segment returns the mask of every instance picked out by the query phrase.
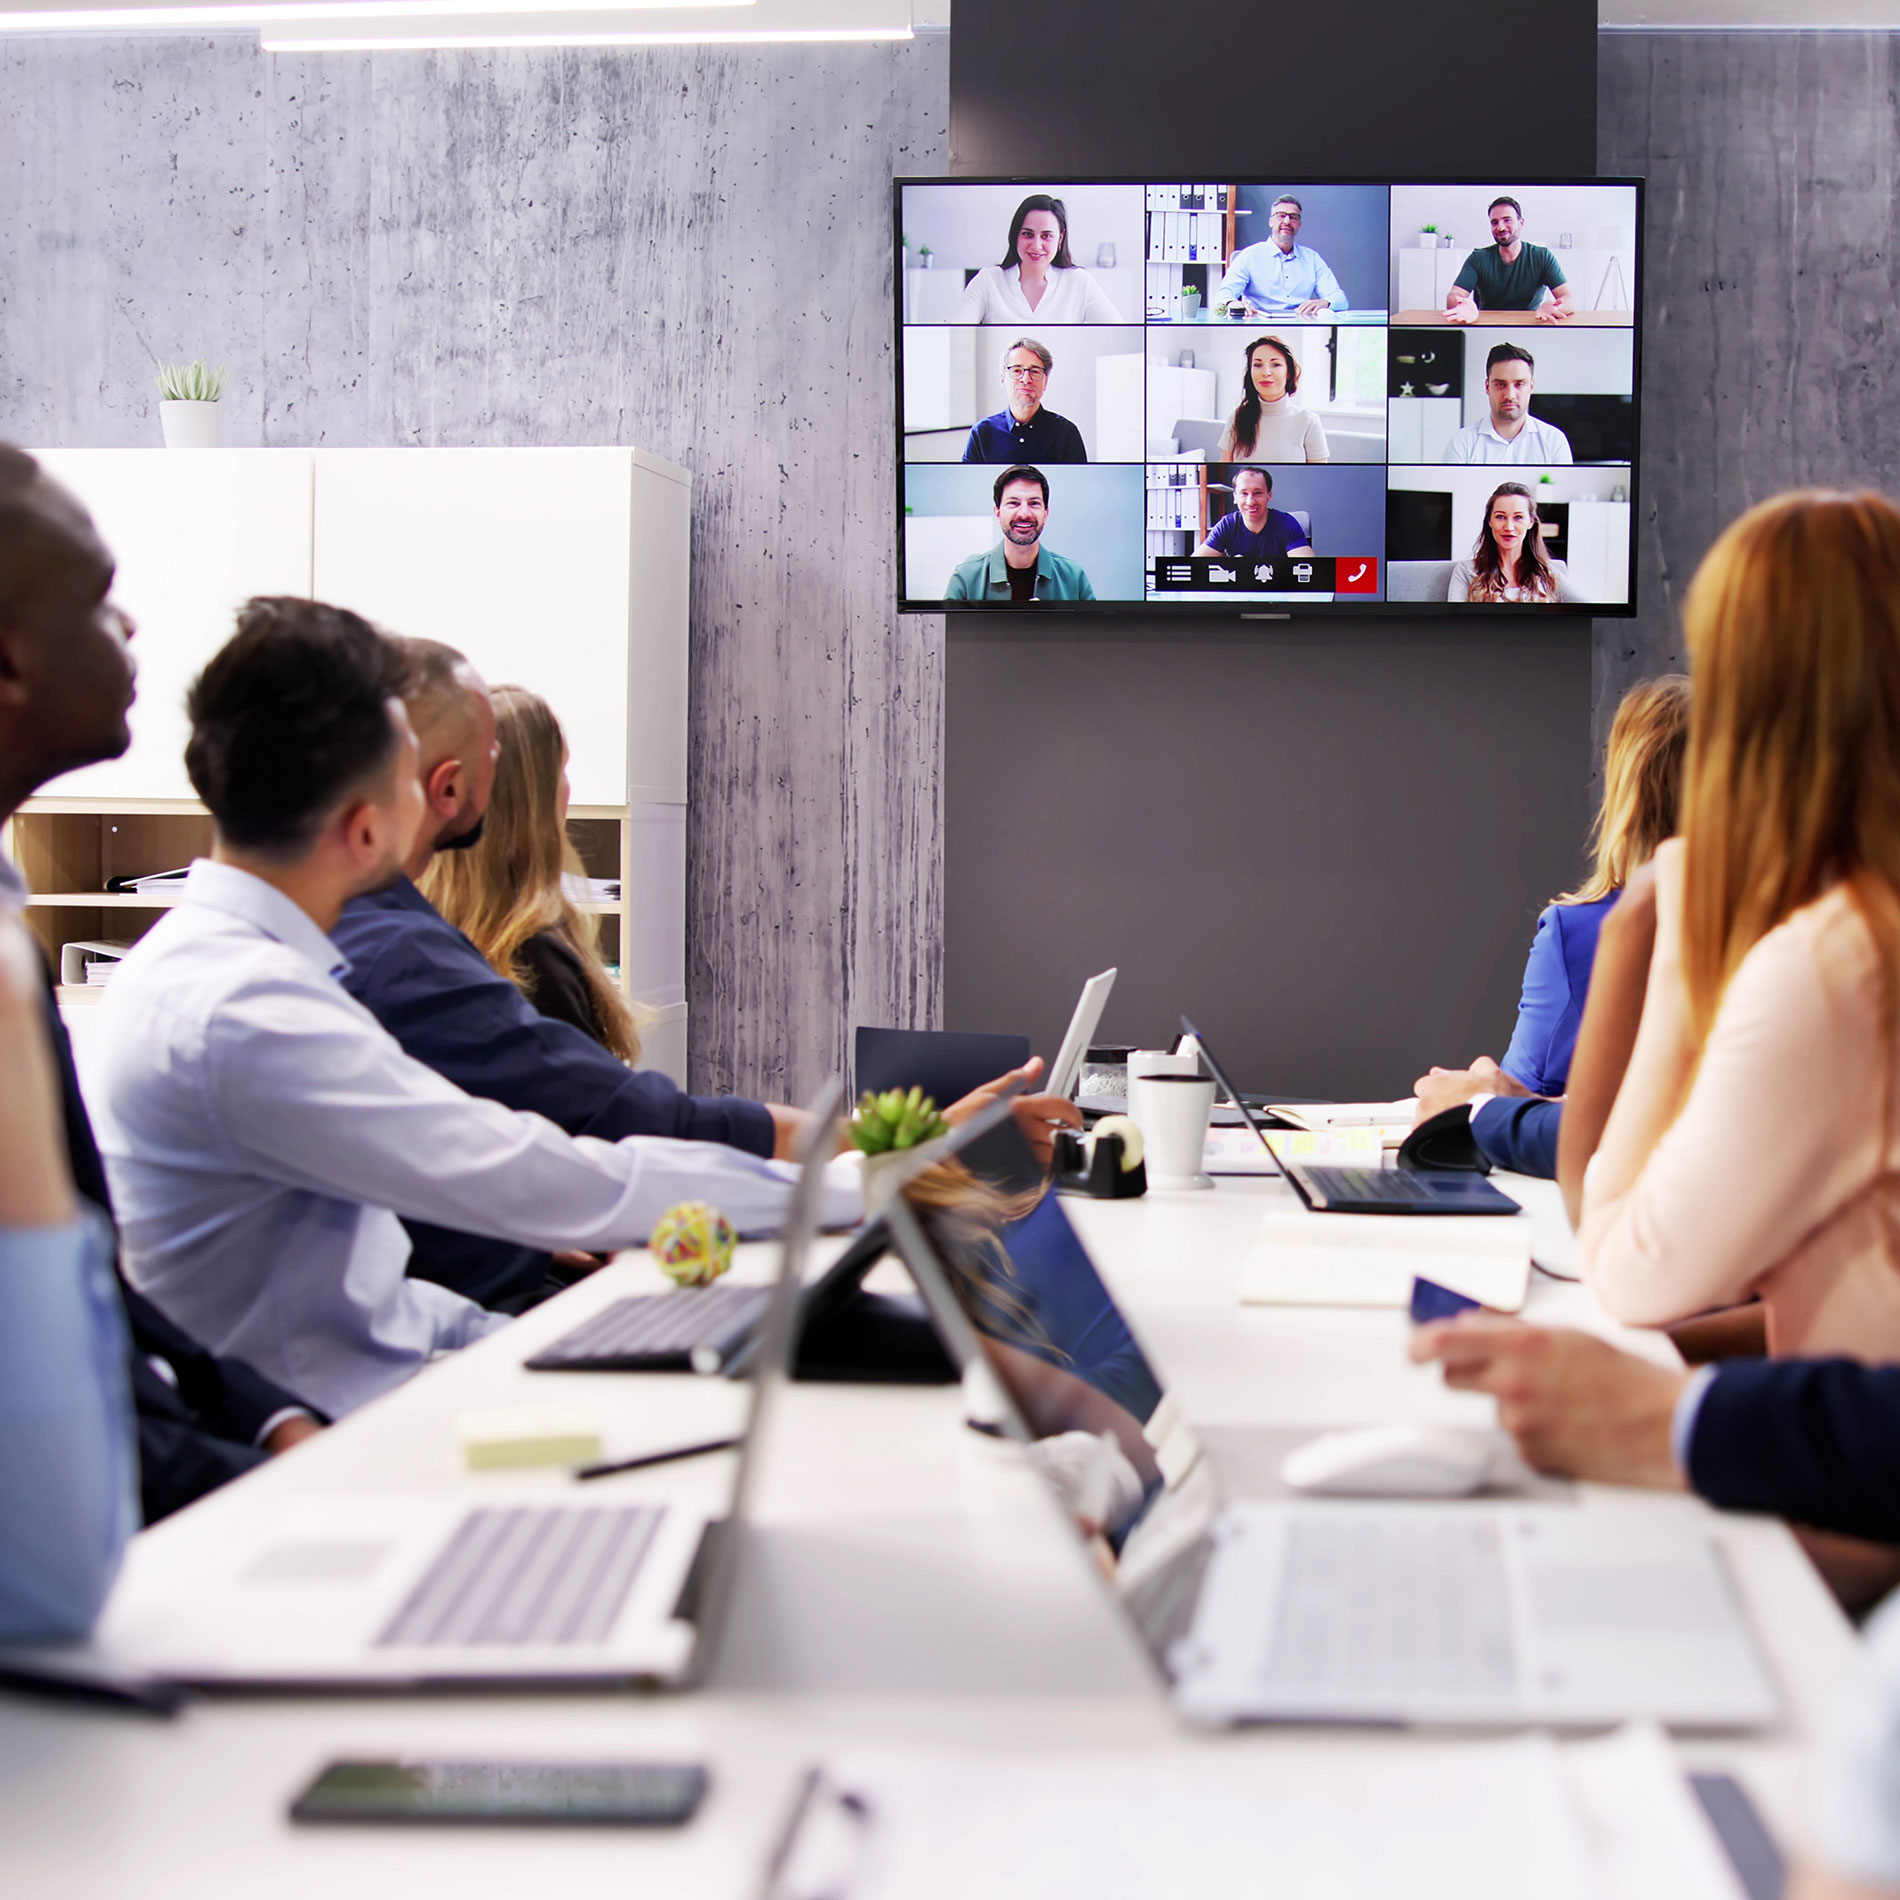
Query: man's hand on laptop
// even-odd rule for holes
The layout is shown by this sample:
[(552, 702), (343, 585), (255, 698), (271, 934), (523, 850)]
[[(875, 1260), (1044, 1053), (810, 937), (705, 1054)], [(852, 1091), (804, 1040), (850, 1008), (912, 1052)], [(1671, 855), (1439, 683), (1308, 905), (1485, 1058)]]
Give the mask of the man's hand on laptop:
[(1498, 1401), (1498, 1423), (1512, 1434), (1525, 1461), (1538, 1470), (1594, 1481), (1683, 1489), (1686, 1483), (1672, 1453), (1671, 1432), (1676, 1405), (1689, 1374), (1653, 1365), (1582, 1331), (1534, 1327), (1515, 1320), (1472, 1315), (1420, 1327), (1412, 1335), (1408, 1353), (1418, 1363), (1440, 1362), (1449, 1387), (1491, 1393)]
[[(1043, 1094), (1018, 1096), (1011, 1108), (1018, 1129), (1029, 1143), (1039, 1163), (1046, 1167), (1052, 1159), (1054, 1131), (1059, 1125), (1078, 1129), (1083, 1125), (1081, 1112), (1074, 1102), (1063, 1096)], [(1016, 1081), (1031, 1082), (1043, 1071), (1042, 1058), (1033, 1056), (1023, 1067), (1006, 1073), (942, 1110), (946, 1120), (954, 1125), (975, 1115), (990, 1104), (1001, 1091)]]

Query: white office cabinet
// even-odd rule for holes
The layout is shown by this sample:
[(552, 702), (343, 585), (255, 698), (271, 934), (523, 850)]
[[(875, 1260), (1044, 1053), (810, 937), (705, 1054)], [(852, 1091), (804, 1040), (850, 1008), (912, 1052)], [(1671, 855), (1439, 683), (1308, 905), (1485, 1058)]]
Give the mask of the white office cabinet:
[(61, 798), (191, 800), (194, 796), (182, 761), (188, 730), (183, 703), (189, 682), (233, 632), (237, 607), (254, 594), (308, 595), (311, 582), (311, 469), (308, 455), (260, 450), (50, 450), (37, 453), (42, 466), (85, 505), (119, 565), (113, 595), (138, 624), (133, 647), (139, 670), (138, 696), (130, 716), (132, 744), (124, 756), (54, 780), (48, 791)]
[(685, 802), (685, 559), (689, 495), (685, 473), (632, 449), (322, 450), (316, 452), (314, 587), (317, 597), (349, 605), (389, 631), (441, 640), (463, 650), (491, 683), (530, 686), (556, 707), (569, 741), (572, 796), (577, 805)]
[(953, 269), (905, 269), (904, 274), (904, 319), (907, 324), (945, 324), (965, 287), (962, 270)]
[(1147, 368), (1148, 432), (1152, 452), (1172, 454), (1173, 424), (1180, 419), (1219, 420), (1216, 408), (1216, 377), (1213, 369), (1189, 368), (1150, 361)]
[(1441, 462), (1450, 437), (1461, 425), (1461, 404), (1458, 398), (1398, 397), (1388, 403), (1389, 461), (1395, 465), (1431, 464)]
[(1571, 579), (1590, 601), (1617, 604), (1628, 600), (1628, 573), (1630, 506), (1627, 502), (1577, 500), (1569, 503), (1569, 532), (1566, 559)]
[(466, 652), (490, 681), (528, 685), (552, 703), (572, 747), (570, 831), (592, 876), (620, 879), (620, 897), (586, 904), (601, 920), (601, 951), (648, 1013), (657, 1065), (685, 1077), (685, 854), (690, 476), (640, 450), (622, 449), (49, 451), (44, 465), (87, 505), (120, 562), (115, 595), (138, 622), (139, 693), (127, 755), (56, 781), (11, 822), (9, 846), (36, 889), (30, 920), (50, 953), (67, 941), (136, 939), (163, 912), (169, 897), (106, 892), (106, 879), (170, 869), (208, 848), (209, 825), (183, 771), (185, 685), (230, 635), (236, 607), (254, 592), (318, 597), (354, 609), (393, 632), (434, 636)]
[(907, 434), (968, 427), (977, 420), (975, 353), (977, 331), (974, 326), (905, 329), (903, 340), (904, 423)]
[(1096, 404), (1097, 460), (1103, 462), (1141, 462), (1146, 459), (1145, 382), (1145, 357), (1138, 353), (1105, 355), (1096, 360)]

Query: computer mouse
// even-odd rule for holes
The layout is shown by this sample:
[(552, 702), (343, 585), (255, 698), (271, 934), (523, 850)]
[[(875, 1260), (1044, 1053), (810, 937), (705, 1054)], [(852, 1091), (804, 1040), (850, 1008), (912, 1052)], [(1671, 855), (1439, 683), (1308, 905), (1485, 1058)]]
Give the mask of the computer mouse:
[(1281, 1465), (1282, 1480), (1295, 1489), (1324, 1496), (1457, 1497), (1473, 1493), (1515, 1456), (1510, 1436), (1494, 1428), (1463, 1428), (1402, 1424), (1327, 1433), (1288, 1453)]

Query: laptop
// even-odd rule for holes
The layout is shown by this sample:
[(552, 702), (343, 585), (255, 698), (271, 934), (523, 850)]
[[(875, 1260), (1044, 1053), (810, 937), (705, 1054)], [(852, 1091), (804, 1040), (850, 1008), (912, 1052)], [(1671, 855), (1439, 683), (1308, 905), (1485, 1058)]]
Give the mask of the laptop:
[[(1025, 1216), (985, 1232), (895, 1203), (888, 1214), (900, 1250), (958, 1361), (1005, 1433), (1021, 1439), (1158, 1667), (1178, 1711), (1203, 1724), (1304, 1720), (1412, 1723), (1597, 1725), (1644, 1718), (1684, 1726), (1754, 1726), (1773, 1720), (1776, 1702), (1717, 1554), (1687, 1500), (1619, 1506), (1537, 1501), (1228, 1500), (1183, 1411), (1148, 1360), (1053, 1193)], [(1107, 1433), (1116, 1457), (1075, 1455)]]
[[(710, 1376), (740, 1369), (757, 1337), (760, 1320), (774, 1296), (773, 1287), (720, 1281), (711, 1286), (632, 1296), (611, 1303), (525, 1361), (528, 1370), (556, 1372), (696, 1372)], [(929, 1382), (952, 1376), (926, 1332), (927, 1354), (907, 1349), (900, 1296), (863, 1296), (861, 1283), (892, 1248), (888, 1229), (881, 1220), (869, 1222), (818, 1280), (798, 1294), (793, 1349), (859, 1299), (868, 1306), (863, 1348), (886, 1363), (867, 1366), (859, 1376), (901, 1382)], [(1016, 1081), (999, 1092), (992, 1105), (917, 1152), (924, 1166), (959, 1155), (997, 1128), (1023, 1084)], [(853, 1376), (840, 1368), (828, 1376)]]
[(1112, 967), (1086, 981), (1053, 1065), (1040, 1084), (1044, 1093), (1065, 1098), (1073, 1097), (1087, 1052), (1094, 1040), (1102, 1015), (1118, 974), (1118, 968)]
[(818, 1223), (825, 1163), (834, 1155), (843, 1091), (835, 1081), (812, 1108), (786, 1219), (778, 1280), (770, 1292), (736, 1478), (729, 1497), (716, 1498), (683, 1466), (673, 1476), (572, 1487), (540, 1475), (491, 1479), (450, 1493), (363, 1492), (290, 1498), (277, 1512), (227, 1510), (222, 1535), (166, 1536), (138, 1539), (93, 1638), (75, 1657), (102, 1656), (175, 1681), (213, 1688), (411, 1689), (440, 1686), (625, 1684), (678, 1687), (696, 1680), (709, 1659), (711, 1628), (727, 1597), (731, 1559), (772, 1396), (784, 1374), (798, 1292)]
[(1182, 1015), (1182, 1031), (1195, 1039), (1203, 1062), (1302, 1202), (1312, 1211), (1324, 1213), (1478, 1215), (1519, 1215), (1520, 1204), (1476, 1175), (1306, 1163), (1276, 1155), (1254, 1110), (1231, 1084), (1202, 1034)]

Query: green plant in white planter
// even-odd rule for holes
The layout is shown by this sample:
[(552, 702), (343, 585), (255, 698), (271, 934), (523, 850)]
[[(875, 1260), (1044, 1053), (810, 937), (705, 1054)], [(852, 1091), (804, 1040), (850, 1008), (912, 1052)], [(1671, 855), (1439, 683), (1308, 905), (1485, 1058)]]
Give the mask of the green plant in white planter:
[(1202, 293), (1198, 287), (1190, 285), (1183, 288), (1180, 294), (1180, 309), (1183, 317), (1190, 320), (1198, 315)]
[(221, 439), (221, 414), (218, 405), (228, 380), (228, 371), (210, 369), (202, 358), (188, 365), (164, 364), (158, 369), (157, 380), (160, 396), (160, 418), (166, 447), (217, 447)]

